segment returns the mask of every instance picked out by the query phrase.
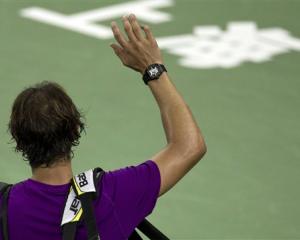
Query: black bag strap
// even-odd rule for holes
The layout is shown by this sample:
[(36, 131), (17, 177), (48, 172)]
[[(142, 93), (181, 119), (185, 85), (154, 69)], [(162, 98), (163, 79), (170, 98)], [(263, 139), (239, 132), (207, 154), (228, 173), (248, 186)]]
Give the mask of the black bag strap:
[(138, 226), (137, 228), (150, 239), (153, 240), (168, 240), (170, 239), (166, 236), (159, 230), (146, 219), (144, 219)]
[(9, 240), (8, 227), (8, 201), (9, 195), (12, 185), (0, 182), (0, 193), (2, 196), (2, 202), (0, 208), (0, 226), (2, 230), (2, 236), (3, 240)]
[(80, 195), (79, 196), (77, 190), (76, 192), (76, 188), (74, 185), (74, 179), (72, 182), (72, 186), (78, 198), (81, 202), (83, 211), (83, 217), (87, 230), (88, 236), (88, 240), (100, 240), (99, 231), (98, 231), (96, 219), (93, 206), (93, 199), (99, 197), (100, 191), (97, 190), (100, 188), (98, 188), (102, 178), (104, 171), (100, 168), (95, 168), (93, 172), (93, 179), (95, 184), (96, 190), (96, 194), (92, 193), (87, 193)]
[(75, 239), (77, 227), (77, 222), (74, 222), (66, 224), (62, 227), (63, 234), (62, 239), (65, 240), (71, 240)]
[[(93, 183), (95, 186), (96, 192), (88, 192), (84, 193), (80, 192), (79, 187), (73, 177), (71, 182), (72, 188), (75, 193), (78, 200), (80, 200), (81, 206), (83, 212), (82, 216), (87, 230), (88, 236), (88, 240), (99, 240), (100, 238), (95, 215), (93, 205), (93, 200), (99, 197), (100, 191), (98, 191), (104, 171), (100, 168), (93, 169)], [(77, 222), (70, 222), (65, 224), (64, 224), (62, 229), (63, 235), (63, 240), (74, 240), (75, 238), (77, 227)], [(87, 177), (81, 173), (80, 176)], [(88, 180), (85, 177), (84, 180)]]
[(0, 194), (2, 195), (4, 191), (5, 191), (8, 186), (10, 186), (10, 184), (2, 182), (0, 182)]
[(94, 212), (92, 197), (92, 195), (90, 194), (84, 194), (78, 197), (81, 202), (83, 211), (83, 217), (87, 230), (88, 236), (88, 240), (98, 240), (100, 239), (99, 232), (97, 226), (96, 218)]

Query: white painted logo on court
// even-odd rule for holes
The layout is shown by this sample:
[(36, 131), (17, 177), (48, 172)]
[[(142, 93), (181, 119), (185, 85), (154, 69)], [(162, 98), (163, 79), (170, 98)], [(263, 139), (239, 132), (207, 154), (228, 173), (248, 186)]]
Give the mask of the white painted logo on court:
[(293, 50), (300, 51), (300, 40), (291, 36), (288, 31), (281, 28), (272, 28), (258, 29), (254, 22), (230, 22), (225, 31), (217, 26), (195, 26), (192, 34), (172, 36), (158, 39), (159, 44), (162, 49), (166, 49), (170, 53), (179, 56), (179, 64), (189, 68), (230, 68), (238, 66), (245, 62), (251, 62), (258, 63), (270, 60), (276, 55), (285, 53)]
[(99, 23), (118, 18), (126, 14), (133, 13), (141, 20), (147, 22), (156, 24), (168, 21), (172, 18), (170, 14), (157, 10), (157, 8), (167, 7), (173, 4), (173, 0), (144, 0), (140, 1), (126, 2), (105, 7), (77, 13), (69, 15), (66, 15), (61, 13), (38, 7), (28, 7), (20, 11), (21, 16), (28, 18), (51, 25), (59, 27), (97, 38), (102, 39), (108, 39), (113, 37), (113, 35), (110, 27)]
[[(224, 30), (217, 26), (195, 26), (190, 34), (161, 37), (157, 38), (158, 43), (160, 47), (169, 53), (178, 56), (178, 61), (181, 66), (192, 68), (230, 68), (238, 66), (246, 62), (250, 62), (259, 63), (271, 60), (274, 56), (292, 51), (300, 51), (300, 39), (293, 37), (289, 32), (284, 29), (275, 27), (259, 29), (255, 22), (230, 22)], [(175, 1), (169, 0), (141, 0), (139, 1), (132, 1), (68, 15), (38, 7), (32, 7), (21, 10), (21, 16), (58, 27), (62, 28), (100, 39), (109, 39), (113, 37), (110, 27), (99, 23), (118, 18), (124, 14), (135, 13), (139, 19), (145, 22), (156, 24), (167, 22), (172, 20), (172, 16), (157, 8), (169, 7), (173, 5)]]

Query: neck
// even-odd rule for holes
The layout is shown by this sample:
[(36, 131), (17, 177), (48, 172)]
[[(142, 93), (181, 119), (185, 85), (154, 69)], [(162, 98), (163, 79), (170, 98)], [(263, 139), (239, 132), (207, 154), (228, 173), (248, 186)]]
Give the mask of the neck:
[(71, 164), (71, 160), (58, 160), (57, 162), (50, 166), (49, 167), (43, 166), (36, 168), (32, 169), (32, 179), (39, 182), (51, 185), (61, 185), (69, 183), (73, 175)]

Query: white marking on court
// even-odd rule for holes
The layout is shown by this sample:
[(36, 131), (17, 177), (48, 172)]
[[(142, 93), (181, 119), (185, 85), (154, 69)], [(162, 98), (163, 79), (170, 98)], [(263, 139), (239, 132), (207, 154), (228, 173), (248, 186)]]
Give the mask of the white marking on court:
[[(281, 28), (276, 28), (258, 29), (255, 22), (230, 22), (225, 32), (218, 26), (195, 26), (191, 34), (177, 35), (157, 38), (160, 47), (170, 53), (180, 57), (178, 61), (181, 66), (192, 68), (230, 68), (238, 66), (245, 62), (251, 62), (258, 63), (271, 60), (273, 56), (289, 52), (292, 50), (300, 51), (300, 39), (291, 36), (288, 31)], [(34, 20), (80, 33), (86, 35), (100, 39), (109, 39), (113, 37), (110, 27), (96, 23), (109, 20), (131, 13), (135, 13), (140, 20), (156, 24), (170, 21), (172, 18), (170, 14), (156, 10), (156, 8), (169, 7), (175, 3), (171, 0), (141, 0), (139, 1), (128, 2), (68, 15), (52, 11), (38, 7), (31, 7), (21, 10), (21, 16)]]
[(280, 28), (257, 29), (256, 22), (232, 22), (228, 24), (226, 31), (222, 31), (218, 26), (198, 26), (194, 27), (193, 34), (178, 35), (174, 36), (159, 38), (157, 39), (160, 47), (167, 50), (171, 54), (180, 56), (179, 64), (185, 67), (192, 68), (230, 68), (238, 66), (245, 62), (252, 62), (259, 63), (271, 60), (273, 56), (291, 51), (292, 50), (300, 51), (300, 39), (291, 36), (288, 31)]
[(103, 25), (97, 24), (98, 22), (110, 20), (120, 17), (126, 14), (133, 13), (141, 20), (147, 22), (155, 24), (170, 21), (172, 18), (170, 14), (156, 10), (156, 8), (167, 7), (174, 5), (172, 0), (144, 0), (142, 1), (138, 1), (128, 2), (82, 12), (76, 13), (71, 15), (67, 15), (39, 7), (31, 7), (23, 9), (20, 11), (21, 16), (27, 18), (55, 26), (70, 30), (97, 38), (102, 39), (108, 39), (113, 37), (110, 27)]

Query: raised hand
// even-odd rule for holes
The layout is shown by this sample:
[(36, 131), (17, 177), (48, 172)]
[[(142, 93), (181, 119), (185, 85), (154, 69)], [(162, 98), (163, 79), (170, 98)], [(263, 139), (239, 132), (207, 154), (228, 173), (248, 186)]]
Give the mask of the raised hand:
[(154, 37), (151, 31), (148, 26), (141, 27), (136, 18), (135, 14), (129, 14), (131, 15), (122, 17), (124, 29), (128, 38), (127, 40), (115, 22), (112, 22), (111, 24), (114, 37), (118, 44), (110, 44), (116, 54), (120, 59), (124, 65), (133, 69), (143, 74), (146, 68), (150, 65), (156, 63), (162, 64), (163, 62), (160, 50)]

